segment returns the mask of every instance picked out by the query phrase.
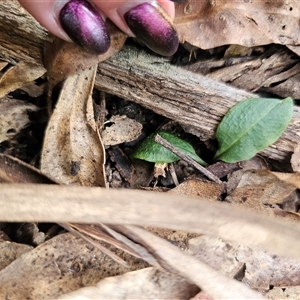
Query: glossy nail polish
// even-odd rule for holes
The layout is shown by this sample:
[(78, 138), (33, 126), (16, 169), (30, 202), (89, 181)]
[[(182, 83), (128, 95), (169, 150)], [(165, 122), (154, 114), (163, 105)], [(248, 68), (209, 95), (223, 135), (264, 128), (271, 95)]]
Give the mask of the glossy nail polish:
[(102, 54), (106, 52), (110, 46), (110, 40), (109, 33), (106, 26), (104, 21), (101, 16), (97, 11), (90, 3), (83, 0), (70, 0), (62, 9), (59, 16), (59, 19), (62, 27), (71, 39), (76, 43), (86, 49), (90, 51), (94, 52), (98, 54)]
[(178, 48), (179, 42), (177, 33), (170, 19), (164, 11), (159, 5), (147, 3), (143, 3), (129, 10), (124, 16), (125, 21), (132, 32), (136, 35), (137, 39), (144, 43), (148, 48), (157, 53), (164, 56), (170, 56), (174, 54)]

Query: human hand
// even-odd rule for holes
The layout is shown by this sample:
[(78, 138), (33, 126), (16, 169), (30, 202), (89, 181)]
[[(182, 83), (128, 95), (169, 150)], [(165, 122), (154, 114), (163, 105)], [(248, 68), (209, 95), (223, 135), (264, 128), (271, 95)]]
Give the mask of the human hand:
[(174, 5), (172, 0), (129, 0), (92, 0), (89, 2), (85, 0), (19, 0), (20, 4), (30, 13), (48, 30), (55, 35), (67, 41), (73, 41), (88, 50), (100, 54), (105, 53), (108, 49), (110, 45), (110, 40), (109, 33), (105, 24), (105, 19), (108, 18), (124, 32), (130, 36), (135, 36), (149, 48), (156, 53), (167, 56), (174, 54), (178, 47), (178, 37), (172, 23), (175, 13)]

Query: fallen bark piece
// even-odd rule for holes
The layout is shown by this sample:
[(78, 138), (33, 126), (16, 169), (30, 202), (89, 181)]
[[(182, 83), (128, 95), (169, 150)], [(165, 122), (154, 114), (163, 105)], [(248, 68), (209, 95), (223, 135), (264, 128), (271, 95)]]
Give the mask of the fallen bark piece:
[[(95, 82), (95, 87), (108, 93), (116, 95), (127, 100), (135, 102), (151, 110), (158, 114), (165, 116), (180, 123), (188, 131), (205, 139), (214, 138), (216, 128), (222, 118), (230, 108), (238, 102), (247, 98), (254, 98), (258, 95), (242, 90), (238, 89), (204, 76), (183, 69), (166, 63), (164, 59), (141, 51), (131, 45), (122, 49), (119, 53), (107, 60), (99, 64), (98, 71)], [(277, 142), (260, 152), (264, 156), (280, 161), (289, 160), (299, 139), (300, 131), (300, 109), (295, 106), (293, 118), (288, 127), (281, 137)]]

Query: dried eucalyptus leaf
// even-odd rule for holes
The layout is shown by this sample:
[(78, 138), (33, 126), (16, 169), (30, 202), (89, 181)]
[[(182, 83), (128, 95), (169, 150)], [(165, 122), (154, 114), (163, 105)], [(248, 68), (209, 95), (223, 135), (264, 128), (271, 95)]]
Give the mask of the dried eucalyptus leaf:
[(104, 164), (105, 160), (105, 153), (100, 136), (92, 116), (92, 107), (91, 95), (93, 87), (95, 74), (97, 66), (83, 71), (79, 74), (73, 75), (66, 80), (63, 87), (53, 114), (50, 120), (46, 131), (42, 153), (41, 168), (44, 173), (61, 182), (67, 184), (73, 184), (87, 186), (105, 186)]

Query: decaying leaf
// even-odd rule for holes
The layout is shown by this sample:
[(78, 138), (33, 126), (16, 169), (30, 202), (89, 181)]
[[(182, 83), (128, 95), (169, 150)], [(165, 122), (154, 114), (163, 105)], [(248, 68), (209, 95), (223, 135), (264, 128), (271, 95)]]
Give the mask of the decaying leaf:
[(14, 157), (8, 156), (0, 153), (0, 182), (15, 183), (48, 183), (55, 184), (56, 182), (48, 177), (41, 173), (40, 170), (33, 167)]
[(63, 86), (59, 99), (53, 114), (50, 119), (44, 140), (41, 163), (41, 169), (44, 173), (65, 184), (73, 184), (87, 186), (105, 186), (104, 164), (105, 160), (105, 154), (96, 124), (93, 118), (93, 113), (91, 95), (93, 87), (95, 74), (97, 66), (92, 67), (94, 68), (87, 69), (67, 79)]
[(276, 287), (285, 287), (300, 286), (300, 266), (299, 262), (282, 256), (274, 256), (262, 251), (254, 250), (247, 246), (239, 245), (213, 237), (204, 235), (189, 240), (187, 252), (193, 255), (213, 268), (230, 277), (237, 278), (251, 287), (257, 289), (267, 291), (273, 286)]
[(282, 181), (286, 183), (287, 184), (291, 185), (298, 189), (300, 189), (300, 174), (299, 172), (295, 173), (286, 173), (275, 172), (271, 173), (273, 174)]
[(300, 293), (300, 286), (294, 286), (292, 287), (275, 287), (271, 290), (266, 293), (266, 296), (271, 300), (279, 300), (277, 299), (284, 300), (296, 299), (299, 297)]
[(252, 47), (258, 45), (263, 45), (273, 43), (288, 45), (300, 45), (300, 31), (294, 29), (299, 28), (299, 23), (300, 6), (298, 2), (290, 0), (268, 1), (249, 1), (239, 0), (235, 1), (229, 0), (222, 1), (218, 0), (213, 1), (207, 0), (202, 1), (187, 0), (176, 3), (176, 14), (175, 25), (178, 31), (181, 42), (187, 42), (203, 49), (208, 49), (223, 45), (236, 44)]
[(300, 143), (298, 143), (295, 147), (294, 152), (291, 157), (291, 165), (294, 172), (300, 172)]
[(195, 257), (201, 261), (207, 263), (211, 267), (218, 271), (222, 274), (228, 276), (232, 278), (240, 278), (244, 270), (244, 262), (236, 260), (236, 250), (232, 244), (226, 241), (213, 237), (205, 235), (201, 235), (201, 236), (193, 238), (188, 241), (187, 252)]
[(0, 123), (0, 143), (6, 140), (10, 139), (15, 135), (20, 132), (20, 130), (27, 126), (30, 122), (28, 112), (36, 111), (40, 108), (32, 104), (22, 101), (16, 100), (9, 98), (5, 98), (0, 100), (0, 110), (1, 114)]
[(134, 140), (140, 136), (143, 127), (142, 124), (133, 119), (131, 119), (125, 116), (115, 115), (106, 122), (108, 123), (112, 123), (112, 125), (106, 127), (103, 131), (101, 135), (103, 140), (103, 144), (106, 146), (111, 146), (120, 144), (124, 142), (129, 142)]
[(29, 84), (32, 84), (32, 82), (42, 76), (46, 72), (45, 68), (39, 65), (27, 62), (21, 61), (18, 64), (12, 67), (3, 74), (0, 79), (0, 99), (9, 93), (19, 88), (24, 87)]
[(224, 187), (222, 184), (218, 184), (213, 182), (204, 182), (200, 180), (192, 179), (183, 182), (178, 186), (174, 188), (168, 192), (170, 194), (174, 194), (179, 195), (196, 198), (204, 198), (210, 201), (215, 201), (220, 200), (221, 196), (221, 195), (224, 191)]
[(212, 268), (177, 248), (173, 245), (141, 228), (132, 226), (112, 226), (121, 232), (132, 240), (146, 248), (151, 249), (151, 253), (160, 263), (166, 270), (184, 277), (198, 286), (208, 295), (216, 299), (265, 299), (259, 293), (238, 282), (220, 274)]
[[(0, 272), (0, 299), (8, 298), (12, 300), (20, 300), (29, 299), (34, 300), (47, 299), (51, 300), (61, 295), (75, 290), (84, 286), (88, 286), (96, 284), (99, 280), (108, 276), (112, 276), (121, 274), (128, 272), (128, 268), (116, 264), (95, 247), (69, 233), (65, 233), (57, 236), (21, 256)], [(131, 270), (135, 270), (138, 265), (133, 266)]]
[(33, 247), (25, 244), (13, 243), (15, 242), (1, 240), (0, 243), (0, 254), (1, 252), (0, 261), (0, 272), (7, 266), (19, 257), (25, 253), (33, 249)]
[(296, 208), (298, 199), (295, 186), (280, 180), (271, 172), (267, 170), (250, 170), (245, 172), (244, 172), (236, 188), (225, 200), (248, 209), (264, 212), (272, 215), (274, 214), (273, 209), (277, 209), (279, 208), (290, 211), (296, 211)]
[(183, 279), (183, 278), (167, 272), (163, 272), (153, 268), (147, 268), (142, 270), (127, 273), (123, 275), (113, 277), (109, 277), (101, 281), (94, 287), (83, 288), (72, 293), (67, 294), (60, 297), (56, 300), (79, 299), (83, 300), (98, 299), (108, 300), (112, 299), (116, 300), (120, 299), (161, 299), (188, 300), (197, 293), (198, 289), (196, 286)]
[(124, 33), (119, 30), (113, 23), (107, 20), (107, 26), (110, 32), (111, 41), (111, 45), (109, 49), (106, 53), (99, 55), (92, 54), (82, 49), (83, 48), (72, 43), (66, 42), (59, 39), (55, 38), (53, 43), (47, 44), (45, 50), (45, 65), (47, 69), (47, 74), (52, 88), (59, 82), (60, 82), (68, 76), (75, 74), (87, 68), (91, 67), (108, 58), (120, 50), (123, 46), (127, 37)]

